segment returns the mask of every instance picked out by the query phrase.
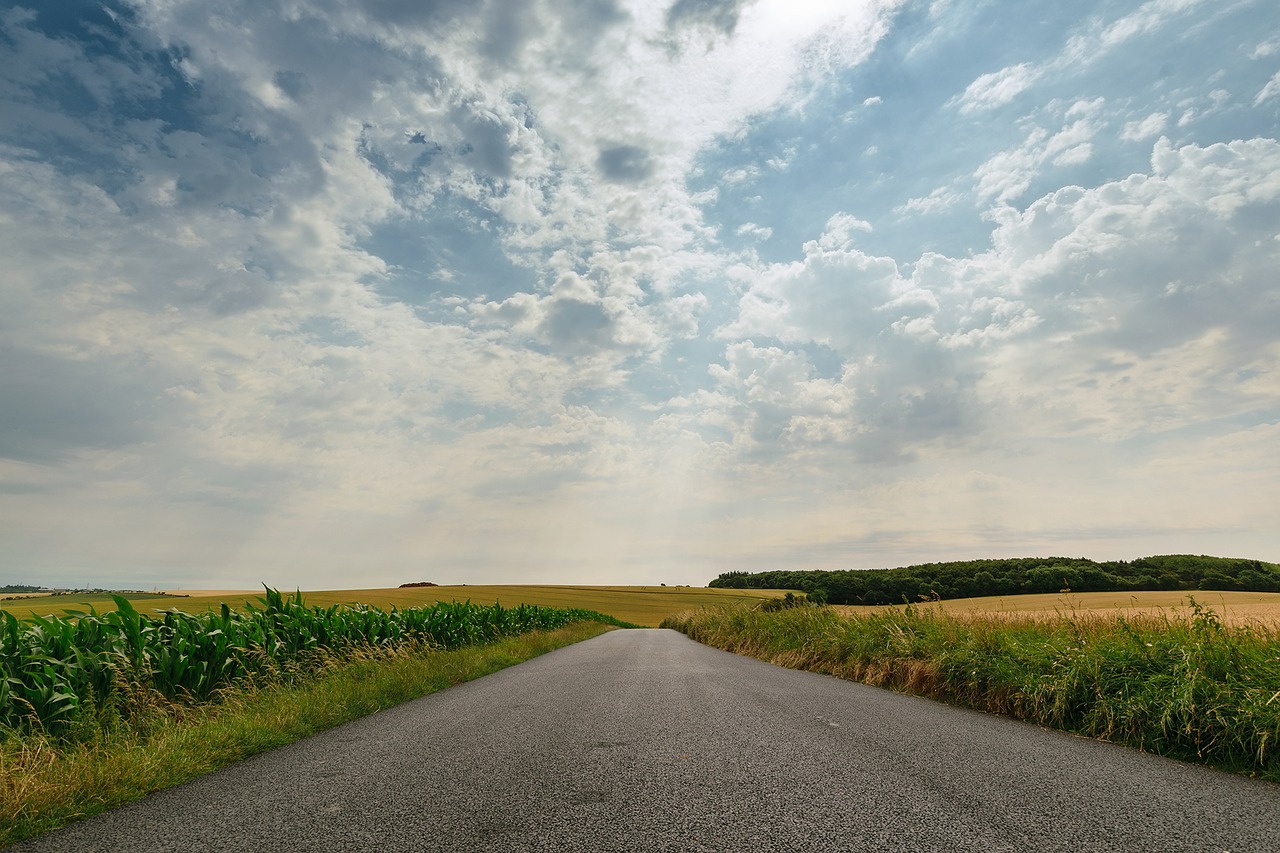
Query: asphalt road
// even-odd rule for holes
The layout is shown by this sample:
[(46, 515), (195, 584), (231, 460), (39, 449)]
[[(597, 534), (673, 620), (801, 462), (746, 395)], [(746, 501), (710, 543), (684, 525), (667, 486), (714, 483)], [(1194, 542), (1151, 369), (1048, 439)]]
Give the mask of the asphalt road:
[(611, 633), (307, 739), (17, 847), (23, 851), (423, 851), (446, 850), (644, 851), (857, 850), (880, 851), (1280, 851), (1280, 787), (818, 675), (792, 671), (700, 646), (674, 631), (634, 630)]

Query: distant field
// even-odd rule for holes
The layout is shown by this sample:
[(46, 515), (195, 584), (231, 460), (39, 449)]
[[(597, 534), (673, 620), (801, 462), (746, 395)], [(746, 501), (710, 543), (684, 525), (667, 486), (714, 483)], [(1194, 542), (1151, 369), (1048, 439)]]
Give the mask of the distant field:
[[(940, 607), (948, 613), (982, 615), (1019, 614), (1069, 615), (1075, 613), (1095, 613), (1101, 615), (1128, 614), (1190, 613), (1190, 596), (1202, 606), (1212, 609), (1228, 624), (1245, 624), (1251, 622), (1280, 624), (1280, 593), (1213, 591), (1144, 591), (1034, 594), (945, 600), (923, 606)], [(837, 605), (835, 609), (848, 613), (873, 612), (887, 608)]]
[[(667, 615), (707, 605), (758, 600), (781, 596), (783, 591), (762, 590), (713, 589), (690, 587), (630, 586), (473, 585), (303, 592), (304, 603), (325, 606), (340, 603), (362, 603), (387, 609), (393, 606), (401, 609), (452, 600), (469, 600), (478, 604), (500, 603), (507, 607), (522, 604), (589, 609), (640, 625), (656, 628)], [(260, 592), (214, 592), (206, 595), (172, 596), (128, 595), (138, 611), (177, 609), (188, 612), (199, 612), (226, 603), (235, 609), (255, 601)], [(100, 612), (115, 609), (109, 595), (69, 595), (0, 602), (0, 608), (22, 619), (32, 615), (60, 614), (66, 609), (84, 609), (91, 604)]]
[[(708, 605), (757, 601), (783, 595), (781, 590), (713, 589), (693, 587), (508, 585), (457, 585), (449, 586), (355, 590), (303, 591), (304, 601), (309, 604), (363, 603), (384, 608), (428, 605), (442, 600), (468, 600), (481, 604), (499, 602), (507, 606), (521, 604), (592, 609), (632, 623), (655, 627), (668, 615)], [(1219, 614), (1226, 623), (1241, 624), (1256, 621), (1280, 625), (1280, 593), (1212, 591), (1151, 591), (1131, 593), (1112, 592), (1020, 595), (947, 600), (926, 605), (957, 614), (1039, 614), (1190, 613), (1189, 596)], [(255, 601), (261, 592), (196, 590), (167, 596), (135, 594), (126, 595), (141, 612), (172, 609), (196, 612), (226, 604), (238, 608)], [(109, 594), (52, 596), (0, 601), (0, 608), (20, 618), (94, 607), (101, 613), (115, 608)], [(834, 609), (848, 613), (874, 612), (886, 608), (834, 605)]]
[[(62, 615), (64, 610), (87, 610), (90, 606), (101, 612), (117, 609), (110, 593), (84, 593), (80, 594), (33, 594), (14, 600), (0, 600), (0, 610), (11, 613), (19, 618), (26, 618), (31, 615)], [(144, 611), (154, 607), (166, 609), (188, 599), (147, 594), (129, 593), (122, 595)]]

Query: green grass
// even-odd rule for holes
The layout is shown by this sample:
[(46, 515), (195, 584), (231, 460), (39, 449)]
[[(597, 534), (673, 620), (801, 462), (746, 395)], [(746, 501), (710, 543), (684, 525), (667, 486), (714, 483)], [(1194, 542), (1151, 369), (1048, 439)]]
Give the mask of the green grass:
[(289, 681), (262, 679), (221, 692), (218, 702), (193, 705), (166, 699), (154, 691), (136, 690), (126, 716), (104, 716), (56, 737), (38, 732), (22, 736), (11, 730), (0, 743), (0, 845), (10, 844), (185, 781), (250, 756), (440, 689), (472, 679), (612, 629), (598, 622), (579, 621), (551, 631), (537, 631), (483, 645), (440, 651), (412, 641), (394, 646), (369, 646), (322, 658), (306, 677)]
[(1268, 623), (1225, 626), (1212, 611), (1197, 606), (1189, 619), (1174, 614), (1014, 616), (956, 616), (936, 607), (913, 607), (847, 616), (825, 607), (793, 607), (770, 612), (740, 607), (688, 612), (663, 623), (703, 643), (793, 668), (807, 669), (970, 707), (1177, 758), (1280, 781), (1280, 629)]

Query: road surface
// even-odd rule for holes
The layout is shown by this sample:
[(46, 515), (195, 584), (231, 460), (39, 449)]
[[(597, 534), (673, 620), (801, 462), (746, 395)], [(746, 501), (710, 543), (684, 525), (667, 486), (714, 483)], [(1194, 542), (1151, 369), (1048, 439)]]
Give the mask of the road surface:
[(20, 851), (542, 851), (1041, 851), (1280, 851), (1280, 787), (828, 677), (783, 669), (701, 646), (670, 630), (619, 630), (290, 745), (19, 846)]

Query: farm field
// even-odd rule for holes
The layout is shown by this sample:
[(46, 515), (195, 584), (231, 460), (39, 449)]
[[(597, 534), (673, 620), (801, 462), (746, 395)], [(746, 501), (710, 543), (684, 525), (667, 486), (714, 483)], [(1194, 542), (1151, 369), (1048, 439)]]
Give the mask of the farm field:
[[(414, 607), (454, 600), (485, 604), (500, 603), (507, 608), (520, 604), (594, 610), (637, 625), (656, 627), (670, 614), (709, 605), (749, 602), (783, 596), (784, 590), (749, 590), (648, 586), (500, 585), (456, 585), (446, 586), (351, 590), (303, 591), (305, 604), (324, 606), (360, 603), (385, 609)], [(151, 596), (137, 595), (127, 596), (139, 612), (175, 609), (195, 614), (226, 603), (235, 610), (256, 602), (262, 591), (202, 591)], [(91, 605), (100, 613), (116, 609), (108, 594), (58, 596), (0, 602), (0, 608), (21, 619), (33, 615), (62, 614), (65, 610), (84, 609)]]
[[(1235, 625), (1255, 623), (1280, 624), (1280, 593), (1219, 591), (1160, 590), (1133, 592), (1092, 592), (1015, 595), (946, 600), (922, 605), (931, 608), (940, 608), (951, 615), (998, 616), (1004, 614), (1022, 616), (1066, 616), (1087, 613), (1102, 616), (1127, 615), (1192, 615), (1191, 598), (1204, 608), (1213, 610), (1224, 623)], [(862, 614), (900, 608), (904, 605), (865, 607), (835, 604), (834, 609), (847, 614)]]

